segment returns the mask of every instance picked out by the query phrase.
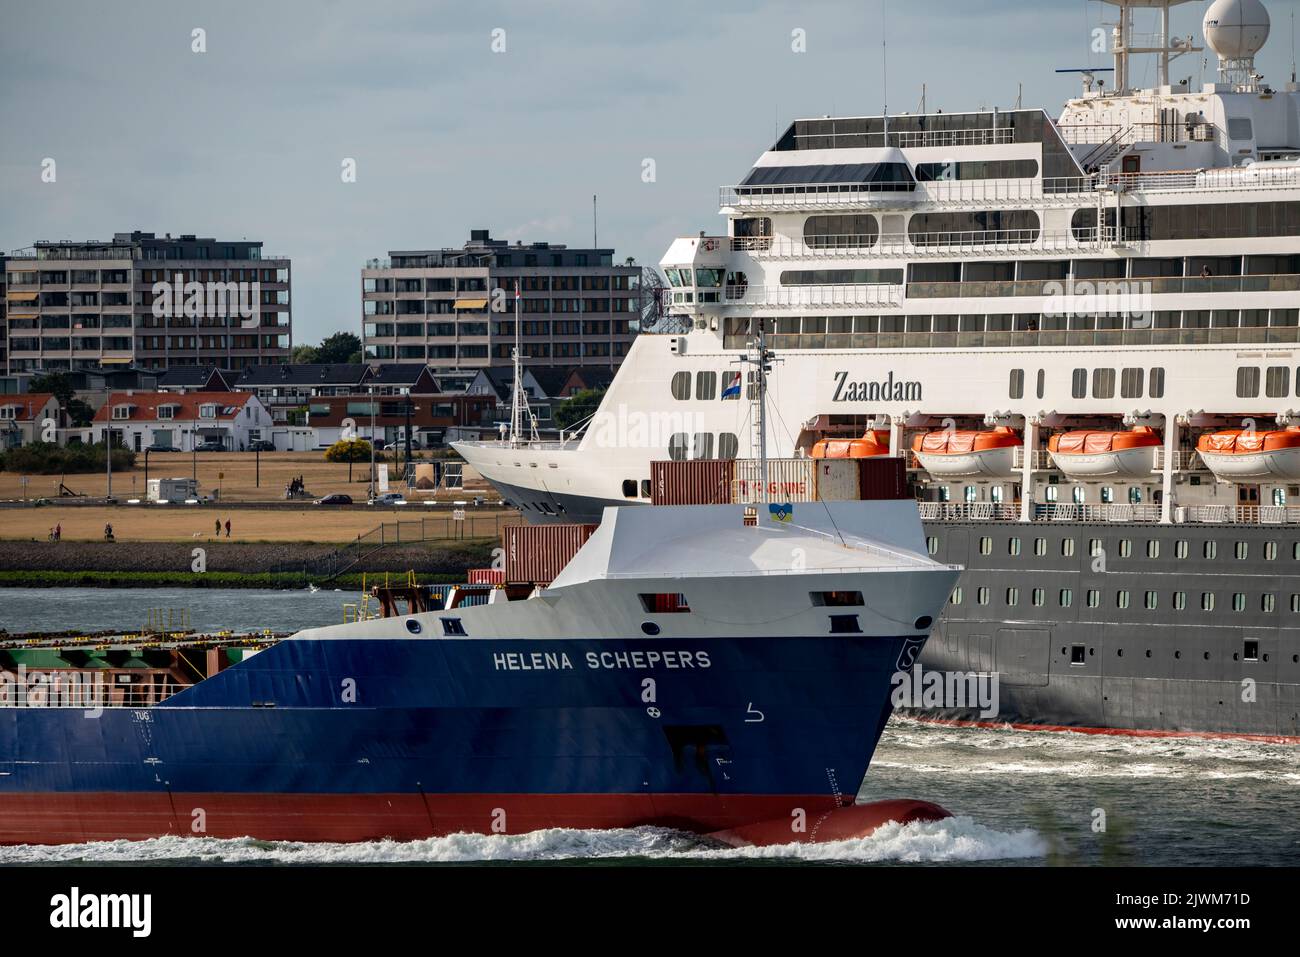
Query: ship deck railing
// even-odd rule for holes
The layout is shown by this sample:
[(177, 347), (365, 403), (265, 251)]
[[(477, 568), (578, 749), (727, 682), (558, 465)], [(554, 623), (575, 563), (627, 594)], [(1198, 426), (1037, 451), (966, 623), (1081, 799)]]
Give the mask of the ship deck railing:
[[(715, 304), (721, 306), (742, 306), (772, 308), (837, 308), (902, 308), (903, 288), (901, 284), (878, 283), (874, 284), (800, 286), (773, 286), (733, 285), (724, 287), (722, 299)], [(711, 304), (701, 301), (702, 306)]]
[[(1048, 523), (1059, 522), (1082, 523), (1160, 523), (1161, 507), (1155, 504), (1093, 503), (1035, 503), (1030, 510), (1031, 521)], [(1187, 505), (1173, 508), (1174, 524), (1281, 525), (1300, 524), (1300, 506), (1270, 505)], [(918, 502), (918, 507), (922, 521), (983, 522), (1018, 522), (1021, 517), (1020, 503), (974, 502), (970, 503)]]
[(980, 205), (1011, 202), (1041, 205), (1078, 205), (1083, 197), (1103, 198), (1098, 194), (1178, 192), (1188, 193), (1273, 191), (1300, 188), (1300, 166), (1252, 168), (1248, 166), (1217, 169), (1159, 171), (1130, 173), (1100, 172), (1084, 176), (1065, 177), (927, 181), (913, 184), (815, 183), (762, 186), (734, 185), (720, 187), (719, 208), (798, 209), (876, 207), (912, 208), (922, 206)]

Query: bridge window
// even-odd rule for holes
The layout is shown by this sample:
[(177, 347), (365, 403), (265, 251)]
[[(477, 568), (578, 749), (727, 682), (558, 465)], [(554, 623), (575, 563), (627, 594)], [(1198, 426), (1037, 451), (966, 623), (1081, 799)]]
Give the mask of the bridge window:
[(958, 180), (1034, 178), (1038, 173), (1038, 162), (1033, 159), (918, 163), (915, 168), (917, 182), (938, 182)]

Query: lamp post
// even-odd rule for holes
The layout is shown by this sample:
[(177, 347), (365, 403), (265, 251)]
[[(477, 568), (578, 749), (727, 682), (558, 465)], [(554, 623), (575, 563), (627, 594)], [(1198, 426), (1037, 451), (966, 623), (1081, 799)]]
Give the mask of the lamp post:
[(375, 419), (374, 386), (372, 385), (368, 388), (370, 398), (371, 418), (370, 440), (371, 450), (370, 477), (370, 485), (368, 499), (373, 501), (375, 494)]

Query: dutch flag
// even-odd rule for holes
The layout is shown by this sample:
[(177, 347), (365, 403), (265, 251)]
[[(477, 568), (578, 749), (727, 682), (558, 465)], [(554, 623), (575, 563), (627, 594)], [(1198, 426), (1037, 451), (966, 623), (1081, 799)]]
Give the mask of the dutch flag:
[(740, 371), (735, 372), (731, 381), (723, 390), (721, 396), (721, 400), (739, 400), (741, 393), (742, 376)]

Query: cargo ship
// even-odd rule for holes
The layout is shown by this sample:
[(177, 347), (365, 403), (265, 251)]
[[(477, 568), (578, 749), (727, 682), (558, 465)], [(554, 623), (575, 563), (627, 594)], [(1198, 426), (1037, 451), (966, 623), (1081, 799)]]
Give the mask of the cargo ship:
[(460, 587), (393, 587), (376, 596), (382, 614), (285, 636), (195, 639), (168, 635), (0, 645), (0, 843), (60, 843), (186, 835), (308, 841), (410, 840), (459, 832), (518, 833), (552, 827), (607, 828), (653, 825), (707, 834), (731, 844), (783, 843), (862, 835), (886, 820), (930, 819), (947, 813), (922, 801), (855, 806), (854, 800), (892, 706), (893, 677), (911, 667), (960, 572), (928, 557), (914, 503), (898, 497), (864, 501), (607, 509), (598, 525), (507, 528), (503, 568), (483, 569)]
[[(1269, 35), (1269, 15), (1260, 0), (1106, 0), (1113, 65), (1078, 69), (1083, 88), (1056, 116), (1028, 107), (795, 119), (718, 198), (727, 229), (677, 238), (663, 257), (665, 318), (638, 336), (590, 422), (551, 441), (458, 442), (459, 452), (533, 522), (589, 522), (607, 504), (649, 503), (656, 493), (652, 462), (774, 457), (796, 463), (778, 468), (810, 476), (808, 459), (905, 457), (932, 557), (966, 567), (922, 659), (926, 667), (950, 675), (971, 671), (998, 676), (999, 720), (1043, 726), (1300, 737), (1300, 436), (1300, 86), (1265, 82), (1253, 60)], [(1177, 76), (1170, 63), (1202, 51), (1201, 38), (1174, 34), (1170, 22), (1184, 12), (1200, 13), (1203, 42), (1218, 55), (1218, 75), (1201, 85)], [(760, 332), (775, 355), (768, 387), (774, 412), (759, 429), (752, 367), (739, 364)], [(1150, 56), (1155, 85), (1137, 89), (1129, 80)], [(974, 719), (970, 711), (938, 708), (933, 716)], [(731, 480), (749, 479), (753, 468), (735, 461)]]

